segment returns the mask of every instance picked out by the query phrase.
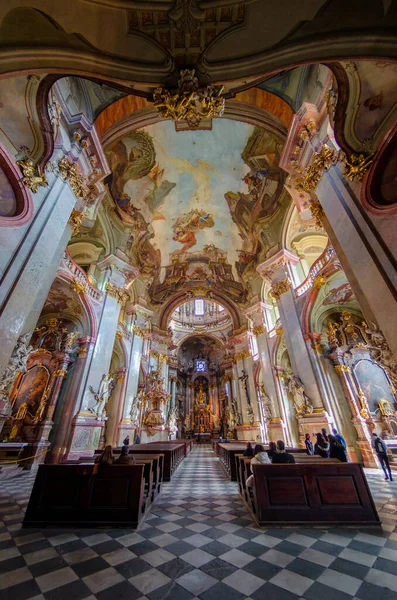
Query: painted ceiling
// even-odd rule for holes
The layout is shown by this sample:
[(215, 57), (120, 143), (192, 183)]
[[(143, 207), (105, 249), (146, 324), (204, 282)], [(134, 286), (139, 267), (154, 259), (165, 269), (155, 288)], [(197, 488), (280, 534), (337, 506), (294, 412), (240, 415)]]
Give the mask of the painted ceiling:
[(192, 282), (211, 285), (228, 281), (237, 301), (243, 301), (246, 297), (242, 280), (243, 273), (256, 265), (256, 258), (261, 247), (256, 230), (256, 225), (276, 212), (279, 207), (279, 197), (283, 187), (283, 177), (278, 165), (283, 143), (274, 135), (251, 125), (225, 119), (213, 119), (211, 130), (200, 130), (176, 132), (174, 123), (165, 121), (128, 134), (104, 149), (113, 174), (110, 189), (119, 218), (131, 228), (129, 247), (132, 257), (137, 260), (141, 274), (153, 277), (152, 299), (162, 302), (173, 290), (169, 289), (170, 282), (181, 284)]

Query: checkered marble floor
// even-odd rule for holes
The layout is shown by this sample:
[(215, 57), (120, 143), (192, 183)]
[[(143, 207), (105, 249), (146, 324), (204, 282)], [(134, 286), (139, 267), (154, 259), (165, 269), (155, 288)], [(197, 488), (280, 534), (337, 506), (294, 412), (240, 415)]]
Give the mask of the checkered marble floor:
[(397, 600), (397, 483), (385, 482), (380, 471), (369, 471), (367, 477), (382, 520), (382, 529), (374, 531), (345, 528), (279, 528), (259, 529), (255, 527), (238, 494), (237, 485), (228, 481), (212, 449), (198, 447), (185, 459), (170, 483), (164, 485), (162, 493), (137, 531), (116, 529), (59, 530), (22, 529), (21, 522), (33, 481), (31, 474), (18, 470), (3, 470), (0, 479), (0, 600), (138, 600), (186, 600), (190, 599), (213, 600), (265, 599), (270, 600), (349, 600)]

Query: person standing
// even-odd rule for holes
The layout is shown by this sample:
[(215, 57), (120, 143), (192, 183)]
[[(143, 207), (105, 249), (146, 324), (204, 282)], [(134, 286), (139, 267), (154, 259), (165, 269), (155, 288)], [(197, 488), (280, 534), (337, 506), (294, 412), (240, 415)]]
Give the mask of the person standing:
[(278, 440), (276, 445), (277, 447), (277, 454), (274, 455), (272, 459), (272, 464), (283, 464), (287, 463), (291, 464), (295, 463), (295, 459), (293, 455), (285, 451), (285, 445), (284, 441), (280, 440)]
[(309, 456), (314, 455), (314, 449), (313, 444), (310, 438), (310, 434), (306, 432), (305, 437), (305, 441), (306, 451)]
[(123, 442), (123, 445), (128, 447), (130, 443), (129, 435), (127, 435)]
[(338, 433), (337, 429), (333, 428), (332, 431), (333, 435), (338, 443), (341, 444), (347, 451), (347, 445), (345, 440), (343, 436), (339, 433)]
[(346, 449), (337, 440), (333, 435), (328, 435), (328, 439), (330, 447), (329, 458), (336, 458), (342, 462), (348, 462), (348, 459)]
[(393, 481), (389, 460), (387, 452), (387, 447), (384, 441), (380, 437), (379, 435), (374, 432), (373, 434), (373, 445), (378, 458), (385, 475), (385, 480)]

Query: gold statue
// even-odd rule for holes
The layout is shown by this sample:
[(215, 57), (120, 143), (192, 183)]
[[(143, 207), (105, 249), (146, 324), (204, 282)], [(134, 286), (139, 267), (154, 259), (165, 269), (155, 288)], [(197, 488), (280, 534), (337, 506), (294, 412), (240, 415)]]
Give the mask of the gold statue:
[(206, 403), (206, 399), (207, 397), (204, 391), (203, 390), (203, 385), (201, 382), (199, 388), (199, 393), (197, 394), (196, 401), (197, 404), (202, 404)]

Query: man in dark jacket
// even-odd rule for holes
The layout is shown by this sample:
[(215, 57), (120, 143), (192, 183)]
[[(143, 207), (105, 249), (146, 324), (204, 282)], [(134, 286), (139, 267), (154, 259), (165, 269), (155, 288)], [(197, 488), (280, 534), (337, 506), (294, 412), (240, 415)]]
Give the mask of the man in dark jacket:
[(393, 481), (389, 460), (387, 452), (387, 447), (385, 443), (379, 436), (379, 435), (374, 432), (373, 434), (373, 440), (372, 440), (374, 448), (383, 470), (385, 475), (385, 480)]
[(276, 445), (277, 447), (277, 454), (275, 454), (272, 458), (272, 464), (274, 464), (295, 463), (295, 459), (293, 455), (285, 451), (285, 446), (284, 441), (280, 440), (278, 440)]

